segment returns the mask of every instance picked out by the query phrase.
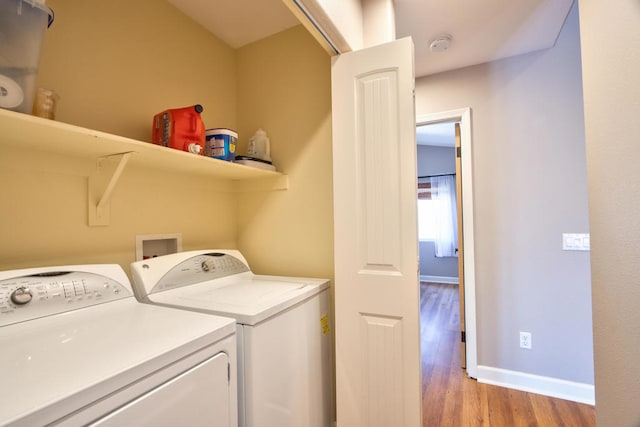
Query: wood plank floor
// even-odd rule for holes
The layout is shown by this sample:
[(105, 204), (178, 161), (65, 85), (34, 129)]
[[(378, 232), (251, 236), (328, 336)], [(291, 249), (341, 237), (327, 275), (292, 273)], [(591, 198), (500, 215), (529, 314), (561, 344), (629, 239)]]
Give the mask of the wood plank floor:
[(460, 364), (458, 289), (456, 285), (421, 282), (421, 334), (423, 389), (423, 427), (438, 427), (442, 426), (463, 427), (488, 426), (501, 427), (535, 426), (542, 427), (586, 427), (595, 426), (595, 411), (593, 406), (480, 383), (467, 377)]

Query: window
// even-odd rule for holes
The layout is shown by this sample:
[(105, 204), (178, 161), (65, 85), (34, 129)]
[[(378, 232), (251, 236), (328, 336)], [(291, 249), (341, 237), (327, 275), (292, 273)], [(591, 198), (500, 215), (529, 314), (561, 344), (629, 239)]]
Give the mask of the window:
[(421, 178), (418, 183), (418, 200), (417, 204), (418, 226), (418, 232), (419, 240), (424, 241), (435, 240), (437, 236), (436, 227), (437, 229), (437, 223), (435, 219), (434, 204), (431, 198), (431, 183), (429, 178)]
[(418, 184), (418, 200), (417, 204), (418, 224), (418, 232), (419, 240), (434, 240), (436, 257), (446, 257), (457, 256), (457, 217), (455, 183), (455, 177), (451, 175), (420, 178)]
[(418, 220), (419, 240), (424, 241), (434, 241), (437, 237), (437, 223), (435, 219), (434, 204), (433, 200), (418, 199)]

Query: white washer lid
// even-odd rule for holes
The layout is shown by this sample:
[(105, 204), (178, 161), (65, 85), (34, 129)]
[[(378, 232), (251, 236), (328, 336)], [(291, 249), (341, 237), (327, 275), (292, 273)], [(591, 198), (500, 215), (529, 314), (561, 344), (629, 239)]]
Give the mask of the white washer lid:
[(238, 323), (253, 326), (284, 310), (310, 298), (328, 288), (330, 282), (326, 279), (322, 279), (256, 275), (251, 278), (243, 277), (233, 280), (210, 281), (149, 295), (150, 302), (163, 304), (235, 318)]
[(231, 319), (143, 304), (131, 297), (117, 301), (7, 326), (0, 328), (0, 377), (3, 383), (0, 389), (0, 425), (11, 424), (16, 421), (30, 425), (43, 425), (51, 422), (170, 364), (183, 357), (235, 333), (235, 322)]

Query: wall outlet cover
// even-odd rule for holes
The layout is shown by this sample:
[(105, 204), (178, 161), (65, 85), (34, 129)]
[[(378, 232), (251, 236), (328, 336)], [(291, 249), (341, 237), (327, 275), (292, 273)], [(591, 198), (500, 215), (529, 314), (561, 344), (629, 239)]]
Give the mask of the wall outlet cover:
[(532, 347), (532, 340), (531, 333), (529, 332), (520, 332), (520, 348), (529, 349), (533, 348)]
[(569, 251), (590, 251), (590, 233), (563, 233), (562, 238), (562, 249)]

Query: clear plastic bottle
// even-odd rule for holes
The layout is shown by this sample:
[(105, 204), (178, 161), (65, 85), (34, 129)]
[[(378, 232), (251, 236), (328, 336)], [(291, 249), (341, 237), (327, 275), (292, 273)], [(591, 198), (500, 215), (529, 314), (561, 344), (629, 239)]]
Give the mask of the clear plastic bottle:
[(268, 162), (272, 162), (270, 155), (270, 142), (265, 131), (262, 129), (258, 129), (255, 134), (255, 135), (250, 138), (248, 146), (248, 156), (254, 157)]
[(59, 99), (59, 95), (52, 90), (43, 88), (38, 88), (36, 94), (32, 114), (36, 116), (45, 118), (50, 119), (55, 119), (56, 109), (57, 103)]

